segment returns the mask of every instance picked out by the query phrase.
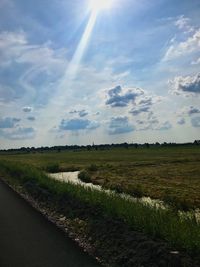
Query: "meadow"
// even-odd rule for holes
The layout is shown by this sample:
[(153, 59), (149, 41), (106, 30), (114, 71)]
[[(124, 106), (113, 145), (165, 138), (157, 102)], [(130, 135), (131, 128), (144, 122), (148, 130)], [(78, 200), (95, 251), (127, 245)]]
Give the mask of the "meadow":
[(115, 148), (104, 150), (76, 150), (56, 152), (30, 153), (24, 154), (0, 153), (0, 159), (29, 164), (42, 170), (53, 171), (61, 171), (84, 170), (88, 180), (101, 185), (105, 188), (109, 188), (118, 192), (124, 192), (137, 197), (146, 196), (150, 196), (151, 198), (163, 200), (174, 208), (184, 210), (200, 208), (200, 146), (190, 146), (158, 147), (154, 146), (149, 148), (142, 147), (138, 148)]

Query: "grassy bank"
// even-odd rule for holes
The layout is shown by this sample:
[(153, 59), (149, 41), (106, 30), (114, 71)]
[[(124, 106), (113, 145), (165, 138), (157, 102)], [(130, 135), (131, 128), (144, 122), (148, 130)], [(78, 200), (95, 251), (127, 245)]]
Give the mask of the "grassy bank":
[(200, 227), (194, 218), (181, 220), (174, 212), (154, 208), (138, 203), (134, 203), (116, 196), (117, 195), (108, 195), (105, 193), (75, 185), (68, 183), (63, 183), (53, 180), (48, 177), (41, 171), (29, 165), (24, 165), (17, 163), (12, 163), (8, 161), (0, 161), (0, 173), (13, 184), (14, 183), (21, 186), (33, 196), (51, 203), (60, 203), (66, 199), (70, 199), (71, 202), (80, 202), (84, 213), (88, 209), (84, 210), (84, 206), (92, 208), (93, 212), (97, 211), (105, 216), (112, 218), (116, 218), (124, 221), (135, 230), (142, 232), (154, 238), (161, 238), (169, 243), (174, 248), (185, 250), (196, 255), (200, 252)]
[(103, 187), (113, 189), (119, 192), (124, 192), (136, 196), (149, 196), (152, 198), (157, 198), (169, 203), (177, 209), (188, 210), (186, 209), (200, 208), (200, 150), (199, 146), (181, 146), (179, 147), (172, 147), (134, 148), (127, 149), (123, 148), (106, 150), (76, 151), (63, 151), (59, 153), (54, 152), (42, 153), (16, 154), (9, 154), (0, 155), (0, 159), (4, 159), (17, 162), (30, 164), (44, 170), (58, 171), (59, 170), (79, 170), (83, 169), (87, 171), (93, 183), (102, 185)]

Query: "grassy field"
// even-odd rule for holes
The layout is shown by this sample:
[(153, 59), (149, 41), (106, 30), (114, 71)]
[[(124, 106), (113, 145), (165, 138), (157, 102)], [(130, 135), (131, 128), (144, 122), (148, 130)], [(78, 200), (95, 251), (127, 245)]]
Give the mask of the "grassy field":
[(127, 149), (123, 148), (106, 150), (76, 151), (63, 151), (59, 153), (55, 152), (41, 153), (17, 154), (0, 154), (0, 159), (10, 160), (13, 162), (27, 163), (41, 169), (48, 169), (48, 166), (57, 165), (60, 170), (86, 170), (91, 179), (94, 183), (99, 184), (106, 188), (110, 188), (119, 192), (123, 191), (135, 196), (148, 196), (161, 199), (179, 209), (185, 209), (200, 208), (200, 146), (181, 146), (179, 147), (170, 147), (134, 148)]
[[(134, 202), (120, 197), (115, 194), (108, 194), (103, 191), (100, 191), (68, 183), (62, 183), (54, 180), (45, 175), (42, 171), (28, 165), (16, 163), (12, 163), (9, 161), (0, 161), (0, 174), (9, 181), (12, 185), (19, 186), (33, 196), (33, 197), (42, 201), (47, 201), (50, 205), (54, 205), (68, 207), (65, 203), (69, 198), (72, 203), (80, 203), (86, 216), (87, 214), (87, 209), (85, 208), (89, 205), (93, 209), (101, 213), (101, 217), (106, 215), (113, 219), (117, 218), (123, 221), (135, 229), (149, 235), (154, 238), (161, 238), (166, 241), (172, 246), (176, 248), (185, 250), (192, 253), (198, 254), (200, 251), (200, 241), (199, 237), (200, 233), (200, 228), (194, 217), (193, 218), (181, 219), (174, 211), (170, 210), (157, 209), (143, 204), (139, 202)], [(65, 215), (69, 216), (68, 211)]]

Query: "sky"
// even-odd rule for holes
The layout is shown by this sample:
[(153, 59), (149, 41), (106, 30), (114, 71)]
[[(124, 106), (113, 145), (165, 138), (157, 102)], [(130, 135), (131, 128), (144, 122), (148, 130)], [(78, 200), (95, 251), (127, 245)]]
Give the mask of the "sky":
[(200, 137), (200, 0), (157, 0), (153, 1), (145, 0), (138, 1), (132, 0), (112, 0), (109, 8), (95, 8), (95, 4), (100, 6), (99, 0), (94, 0), (91, 8), (92, 0), (36, 0), (32, 1), (22, 0), (0, 0), (0, 149), (78, 144), (120, 143), (125, 142), (133, 143), (174, 142), (192, 142)]

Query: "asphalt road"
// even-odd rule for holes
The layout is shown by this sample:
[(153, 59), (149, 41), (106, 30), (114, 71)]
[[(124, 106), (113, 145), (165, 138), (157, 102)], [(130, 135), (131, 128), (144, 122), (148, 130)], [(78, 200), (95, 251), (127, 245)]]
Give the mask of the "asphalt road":
[(100, 266), (97, 262), (84, 253), (73, 241), (68, 238), (55, 226), (47, 220), (39, 213), (0, 180), (0, 267), (80, 267), (96, 267)]

